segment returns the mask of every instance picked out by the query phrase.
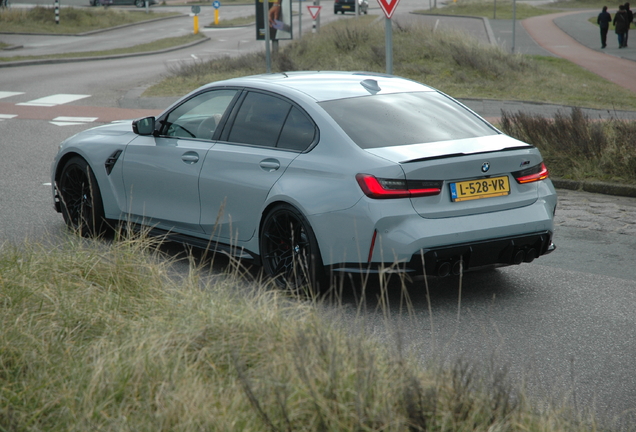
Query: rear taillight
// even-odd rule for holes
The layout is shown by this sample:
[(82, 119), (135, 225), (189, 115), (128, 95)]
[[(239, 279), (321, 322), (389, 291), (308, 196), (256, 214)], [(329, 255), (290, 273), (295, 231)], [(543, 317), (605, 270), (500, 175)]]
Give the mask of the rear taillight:
[(404, 198), (409, 198), (431, 196), (440, 194), (443, 183), (442, 181), (429, 181), (411, 180), (389, 179), (380, 179), (368, 174), (357, 174), (356, 179), (363, 192), (370, 198), (379, 199)]
[(543, 162), (540, 164), (535, 166), (521, 171), (511, 173), (518, 183), (521, 184), (529, 183), (538, 181), (543, 180), (549, 177), (549, 172), (547, 168)]

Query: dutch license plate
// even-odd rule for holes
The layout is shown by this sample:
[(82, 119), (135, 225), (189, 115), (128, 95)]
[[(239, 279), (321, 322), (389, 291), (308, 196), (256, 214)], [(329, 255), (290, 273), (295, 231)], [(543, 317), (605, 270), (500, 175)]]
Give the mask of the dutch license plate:
[(508, 195), (510, 192), (509, 178), (505, 176), (500, 177), (466, 181), (453, 183), (450, 184), (452, 201), (455, 202), (495, 197)]
[(342, 6), (342, 9), (351, 9), (351, 6)]

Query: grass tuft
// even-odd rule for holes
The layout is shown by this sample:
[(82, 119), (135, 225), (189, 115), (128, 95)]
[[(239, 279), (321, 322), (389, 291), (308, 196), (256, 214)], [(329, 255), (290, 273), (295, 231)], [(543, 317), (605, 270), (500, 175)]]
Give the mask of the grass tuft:
[(505, 133), (532, 144), (539, 148), (553, 175), (563, 178), (577, 180), (595, 180), (636, 184), (636, 123), (614, 119), (607, 121), (591, 119), (578, 108), (573, 108), (570, 113), (560, 112), (552, 119), (520, 112), (515, 114), (502, 111), (501, 128)]

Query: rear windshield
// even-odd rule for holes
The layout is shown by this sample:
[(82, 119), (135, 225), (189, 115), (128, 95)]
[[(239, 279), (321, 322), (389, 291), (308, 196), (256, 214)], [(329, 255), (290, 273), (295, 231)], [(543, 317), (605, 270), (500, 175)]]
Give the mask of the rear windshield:
[(498, 134), (497, 130), (465, 108), (445, 95), (435, 92), (418, 92), (377, 95), (326, 101), (319, 103), (358, 146), (365, 149), (444, 141), (478, 137)]

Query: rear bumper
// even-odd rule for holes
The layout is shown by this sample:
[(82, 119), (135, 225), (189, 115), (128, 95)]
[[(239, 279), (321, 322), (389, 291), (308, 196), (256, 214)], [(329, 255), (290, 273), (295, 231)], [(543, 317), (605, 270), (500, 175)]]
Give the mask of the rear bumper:
[(359, 263), (350, 263), (331, 266), (329, 270), (335, 273), (378, 273), (382, 272), (401, 273), (409, 273), (415, 275), (425, 275), (444, 277), (453, 274), (457, 275), (462, 272), (484, 267), (514, 265), (531, 262), (538, 257), (551, 253), (557, 248), (552, 242), (552, 233), (548, 231), (536, 233), (447, 246), (421, 250), (415, 253), (408, 262), (398, 264), (392, 263), (372, 263), (366, 266)]

